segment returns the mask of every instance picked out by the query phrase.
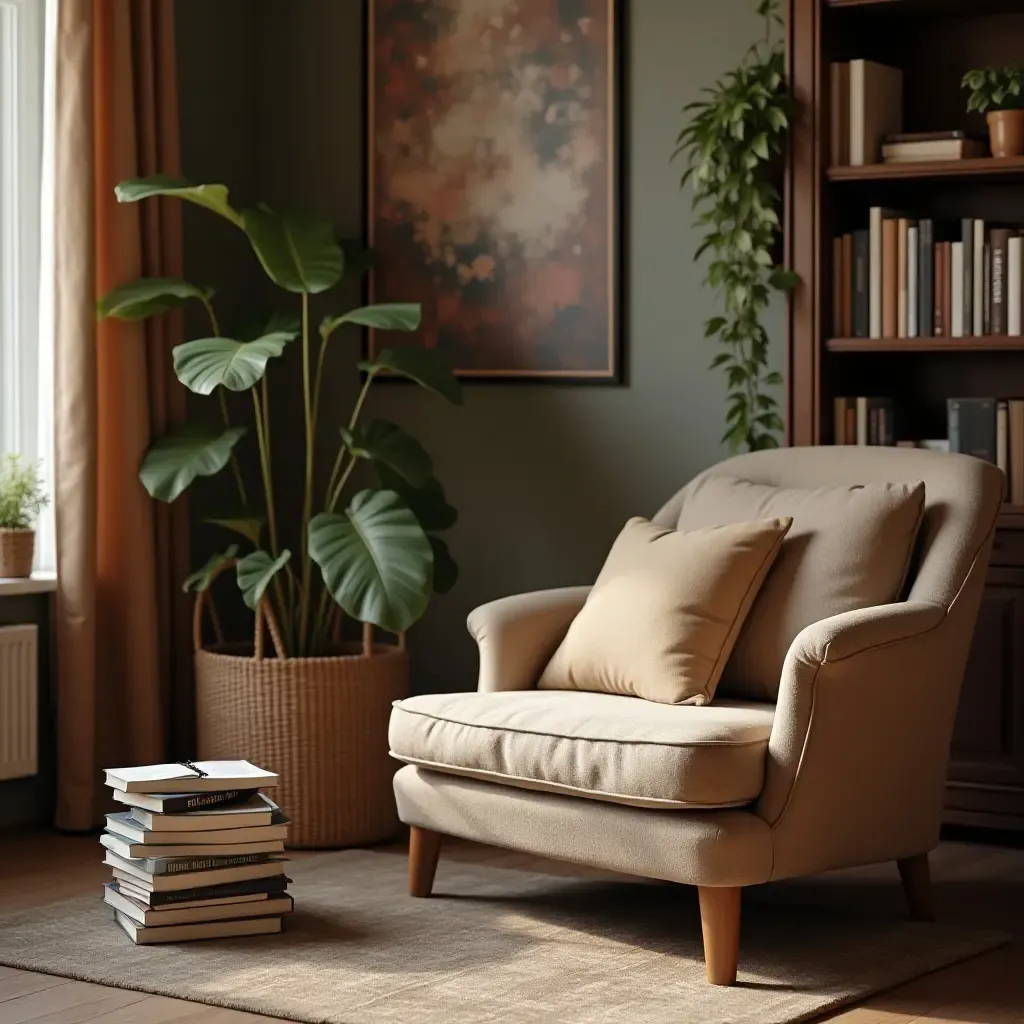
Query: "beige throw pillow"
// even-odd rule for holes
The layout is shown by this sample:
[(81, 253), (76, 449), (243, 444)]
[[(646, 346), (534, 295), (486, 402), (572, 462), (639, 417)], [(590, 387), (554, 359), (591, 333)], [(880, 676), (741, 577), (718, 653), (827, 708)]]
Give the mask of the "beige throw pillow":
[(719, 678), (749, 608), (771, 566), (793, 520), (779, 518), (683, 532), (659, 528), (639, 517), (628, 522), (613, 545), (592, 591), (539, 680), (539, 689), (582, 690), (634, 696), (669, 704), (707, 704), (712, 698)]

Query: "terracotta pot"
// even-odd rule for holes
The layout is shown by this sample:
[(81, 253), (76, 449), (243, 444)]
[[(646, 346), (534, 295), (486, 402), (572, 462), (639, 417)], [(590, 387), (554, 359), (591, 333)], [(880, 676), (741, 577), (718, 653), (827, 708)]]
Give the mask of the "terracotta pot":
[(1006, 157), (1024, 154), (1024, 109), (990, 111), (986, 116), (989, 129), (991, 153), (995, 157)]
[(0, 529), (0, 577), (25, 578), (31, 575), (34, 556), (35, 531), (30, 529)]

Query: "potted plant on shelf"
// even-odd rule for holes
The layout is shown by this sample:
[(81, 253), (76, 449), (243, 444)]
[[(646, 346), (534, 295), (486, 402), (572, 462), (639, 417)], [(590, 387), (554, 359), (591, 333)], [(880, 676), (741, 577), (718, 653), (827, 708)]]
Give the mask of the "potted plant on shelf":
[[(199, 396), (218, 395), (220, 423), (194, 423), (152, 444), (138, 477), (152, 498), (172, 503), (198, 478), (225, 473), (237, 495), (237, 507), (211, 520), (237, 536), (237, 543), (215, 555), (183, 584), (197, 595), (194, 617), (198, 757), (245, 757), (280, 773), (279, 800), (292, 821), (290, 843), (306, 847), (355, 845), (387, 839), (398, 825), (390, 782), (395, 768), (388, 755), (387, 725), (391, 702), (408, 692), (405, 631), (424, 614), (432, 593), (452, 587), (458, 570), (438, 534), (456, 521), (424, 447), (395, 423), (363, 419), (369, 391), (381, 374), (403, 376), (455, 404), (462, 400), (458, 381), (431, 352), (414, 348), (383, 349), (373, 361), (357, 362), (364, 379), (354, 406), (333, 438), (327, 488), (317, 487), (317, 434), (326, 362), (346, 328), (363, 326), (382, 331), (415, 331), (421, 319), (418, 303), (373, 304), (326, 317), (313, 331), (309, 296), (330, 290), (353, 264), (328, 221), (304, 215), (280, 214), (267, 207), (235, 210), (226, 186), (159, 177), (122, 182), (115, 190), (121, 203), (163, 196), (195, 203), (242, 230), (270, 281), (296, 298), (297, 316), (276, 315), (252, 338), (222, 332), (211, 289), (176, 279), (141, 279), (118, 286), (98, 303), (100, 316), (141, 320), (193, 301), (203, 307), (210, 325), (207, 336), (178, 345), (172, 355), (179, 382)], [(304, 445), (301, 494), (275, 492), (267, 370), (293, 346), (300, 348)], [(228, 644), (208, 591), (219, 574), (233, 573), (240, 598), (255, 615), (254, 643)], [(241, 446), (254, 439), (261, 483), (259, 501), (250, 493), (236, 458)], [(227, 392), (250, 392), (253, 430), (230, 419)], [(286, 537), (284, 503), (291, 501), (299, 526)], [(208, 610), (215, 643), (207, 647), (203, 637), (203, 612)], [(394, 643), (373, 643), (373, 628), (397, 635)], [(374, 483), (354, 486), (361, 468), (372, 468)], [(350, 623), (359, 624), (359, 640), (351, 638)]]
[(996, 157), (1006, 157), (1024, 154), (1024, 96), (1022, 92), (1023, 69), (1018, 65), (1009, 65), (1004, 67), (975, 69), (967, 72), (962, 79), (962, 87), (971, 91), (967, 106), (968, 112), (976, 111), (985, 114), (989, 130), (991, 154)]
[(23, 465), (19, 454), (5, 453), (0, 461), (0, 578), (25, 578), (31, 576), (35, 547), (35, 534), (34, 525), (39, 513), (49, 502), (41, 481), (37, 464)]

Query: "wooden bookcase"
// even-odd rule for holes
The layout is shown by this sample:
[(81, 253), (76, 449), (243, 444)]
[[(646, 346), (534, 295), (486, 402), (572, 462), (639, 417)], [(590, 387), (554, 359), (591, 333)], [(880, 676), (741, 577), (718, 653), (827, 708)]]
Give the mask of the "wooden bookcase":
[[(797, 107), (786, 179), (786, 260), (802, 279), (789, 304), (786, 405), (788, 442), (797, 445), (833, 443), (833, 397), (845, 395), (886, 395), (895, 398), (898, 438), (946, 437), (946, 399), (953, 396), (1024, 397), (1024, 337), (877, 339), (832, 337), (832, 238), (844, 232), (868, 226), (868, 209), (876, 204), (949, 221), (970, 216), (1024, 227), (1024, 157), (829, 168), (829, 62), (867, 58), (902, 68), (904, 75), (904, 131), (924, 131), (960, 128), (985, 132), (982, 117), (965, 113), (966, 95), (959, 86), (963, 73), (973, 67), (1024, 61), (1024, 0), (788, 0), (788, 76)], [(1024, 509), (1006, 505), (1001, 513), (992, 564), (961, 699), (948, 784), (947, 819), (951, 823), (1024, 830)]]

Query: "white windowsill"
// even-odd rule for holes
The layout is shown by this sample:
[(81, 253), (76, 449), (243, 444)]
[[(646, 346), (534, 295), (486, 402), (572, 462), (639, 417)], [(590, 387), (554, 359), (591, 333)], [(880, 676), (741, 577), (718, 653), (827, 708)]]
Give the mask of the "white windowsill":
[(0, 577), (0, 598), (40, 594), (54, 592), (57, 587), (56, 573), (38, 572), (27, 578), (10, 578)]

